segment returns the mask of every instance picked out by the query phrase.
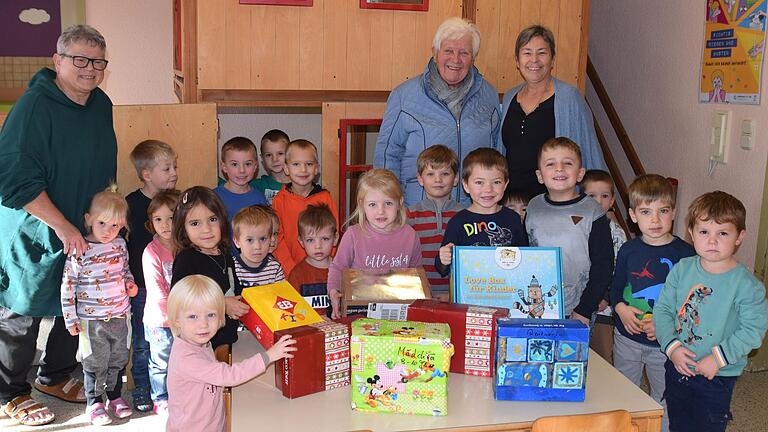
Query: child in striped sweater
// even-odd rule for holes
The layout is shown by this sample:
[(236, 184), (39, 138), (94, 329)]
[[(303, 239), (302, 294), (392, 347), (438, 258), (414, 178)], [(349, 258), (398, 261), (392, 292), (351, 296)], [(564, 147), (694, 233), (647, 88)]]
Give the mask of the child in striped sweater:
[(407, 222), (416, 231), (421, 244), (424, 270), (426, 271), (433, 297), (449, 301), (449, 279), (440, 275), (435, 268), (435, 259), (443, 239), (443, 235), (450, 219), (459, 211), (464, 208), (461, 204), (450, 198), (452, 190), (458, 183), (458, 159), (455, 153), (446, 146), (438, 144), (429, 147), (420, 153), (417, 160), (417, 180), (424, 189), (426, 198), (419, 202), (413, 204), (407, 208)]

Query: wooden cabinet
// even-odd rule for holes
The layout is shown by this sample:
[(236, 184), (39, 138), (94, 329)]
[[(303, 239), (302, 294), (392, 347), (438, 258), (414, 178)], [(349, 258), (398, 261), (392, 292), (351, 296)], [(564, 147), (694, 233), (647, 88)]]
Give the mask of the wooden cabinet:
[(556, 34), (557, 52), (554, 75), (584, 90), (588, 23), (588, 0), (432, 0), (426, 12), (361, 9), (358, 2), (346, 0), (315, 0), (312, 7), (251, 5), (240, 4), (238, 0), (175, 0), (175, 50), (182, 64), (176, 69), (177, 92), (183, 102), (208, 101), (230, 104), (321, 106), (323, 102), (384, 102), (389, 91), (405, 80), (422, 72), (431, 54), (431, 44), (436, 29), (444, 19), (453, 16), (464, 16), (476, 22), (482, 33), (482, 42), (476, 65), (485, 77), (500, 93), (521, 82), (514, 59), (514, 43), (520, 29), (534, 23), (543, 23)]
[(141, 186), (137, 173), (128, 156), (137, 143), (147, 139), (156, 139), (169, 143), (178, 154), (178, 179), (177, 188), (183, 190), (194, 185), (202, 185), (213, 188), (217, 181), (217, 140), (218, 126), (216, 104), (133, 105), (113, 106), (113, 122), (118, 144), (118, 189), (126, 194)]

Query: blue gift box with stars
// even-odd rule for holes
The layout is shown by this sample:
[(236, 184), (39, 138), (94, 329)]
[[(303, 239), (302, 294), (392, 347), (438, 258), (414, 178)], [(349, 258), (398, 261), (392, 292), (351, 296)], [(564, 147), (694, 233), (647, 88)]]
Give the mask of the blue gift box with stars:
[(498, 323), (495, 380), (495, 399), (500, 400), (533, 401), (584, 401), (589, 345), (589, 327), (576, 320), (504, 319), (499, 319)]

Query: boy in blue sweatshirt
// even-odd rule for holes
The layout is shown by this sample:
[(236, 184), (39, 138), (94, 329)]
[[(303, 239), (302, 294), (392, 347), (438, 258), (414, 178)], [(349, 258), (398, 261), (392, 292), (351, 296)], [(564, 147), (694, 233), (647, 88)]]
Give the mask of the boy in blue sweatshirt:
[[(610, 291), (611, 304), (614, 309), (614, 332), (613, 354), (614, 366), (640, 388), (644, 369), (648, 379), (651, 397), (664, 406), (662, 398), (665, 387), (665, 364), (667, 359), (657, 342), (652, 317), (662, 287), (668, 274), (680, 259), (696, 255), (693, 247), (671, 233), (675, 214), (675, 194), (671, 183), (665, 178), (656, 174), (646, 174), (635, 179), (629, 187), (630, 217), (638, 226), (642, 235), (626, 242), (618, 252), (613, 280)], [(662, 422), (662, 432), (668, 431), (668, 417), (665, 412)]]
[(716, 191), (699, 196), (689, 207), (685, 222), (698, 256), (681, 259), (668, 276), (658, 302), (654, 308), (654, 320), (658, 341), (669, 359), (666, 363), (666, 386), (664, 397), (667, 403), (671, 431), (725, 431), (728, 421), (732, 419), (730, 404), (736, 379), (742, 372), (747, 362), (747, 356), (751, 350), (760, 347), (768, 325), (768, 304), (765, 297), (765, 286), (743, 265), (738, 263), (734, 255), (746, 235), (744, 206), (738, 199), (724, 192)]

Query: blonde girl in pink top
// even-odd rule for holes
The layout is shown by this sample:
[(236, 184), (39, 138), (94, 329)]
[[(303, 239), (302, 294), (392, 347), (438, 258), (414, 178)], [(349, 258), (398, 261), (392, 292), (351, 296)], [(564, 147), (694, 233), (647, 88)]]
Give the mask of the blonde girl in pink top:
[(191, 275), (185, 277), (175, 284), (168, 298), (168, 318), (174, 337), (168, 368), (167, 386), (169, 395), (168, 408), (167, 432), (225, 431), (225, 412), (222, 389), (226, 386), (236, 386), (248, 381), (262, 373), (270, 363), (280, 359), (293, 357), (295, 340), (286, 335), (267, 351), (232, 365), (217, 361), (209, 341), (225, 323), (225, 307), (224, 296), (218, 284), (209, 277), (200, 275)]
[(145, 339), (149, 344), (150, 353), (148, 365), (154, 413), (163, 415), (167, 414), (167, 402), (168, 396), (166, 382), (168, 361), (173, 340), (173, 336), (168, 324), (166, 303), (170, 289), (173, 261), (172, 224), (174, 211), (180, 195), (178, 190), (159, 191), (153, 198), (148, 207), (148, 219), (144, 227), (155, 236), (143, 251), (142, 264), (146, 289), (146, 299), (143, 318)]

